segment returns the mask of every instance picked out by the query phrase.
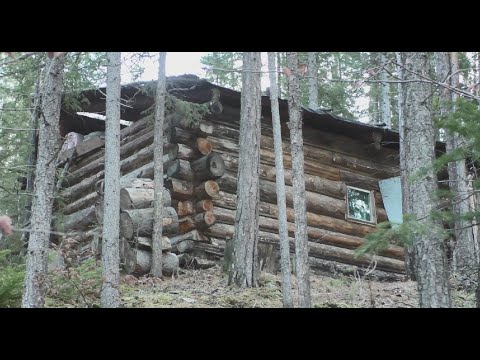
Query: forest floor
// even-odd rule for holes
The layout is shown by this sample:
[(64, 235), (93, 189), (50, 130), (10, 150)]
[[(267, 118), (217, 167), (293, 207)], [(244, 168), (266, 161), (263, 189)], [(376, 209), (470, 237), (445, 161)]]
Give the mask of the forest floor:
[[(131, 308), (270, 308), (282, 307), (280, 274), (276, 275), (265, 273), (260, 276), (259, 287), (247, 289), (240, 289), (234, 286), (227, 286), (227, 278), (223, 273), (219, 265), (205, 270), (182, 270), (178, 279), (167, 278), (163, 280), (157, 280), (147, 277), (137, 279), (132, 276), (123, 276), (121, 290), (124, 307)], [(313, 306), (317, 308), (413, 308), (418, 307), (418, 295), (415, 282), (411, 281), (383, 282), (373, 281), (344, 276), (334, 277), (311, 274), (311, 293)], [(453, 307), (475, 307), (475, 293), (467, 293), (463, 291), (452, 291)], [(296, 299), (296, 285), (293, 277), (293, 285), (294, 299)]]

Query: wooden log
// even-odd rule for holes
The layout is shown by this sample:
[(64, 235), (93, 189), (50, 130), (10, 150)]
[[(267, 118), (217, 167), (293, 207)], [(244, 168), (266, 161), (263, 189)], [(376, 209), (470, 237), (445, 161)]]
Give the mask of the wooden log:
[(200, 137), (195, 140), (195, 144), (196, 150), (200, 154), (205, 156), (211, 153), (213, 148), (212, 144), (207, 140), (207, 139)]
[(178, 144), (178, 153), (177, 158), (181, 160), (185, 160), (189, 161), (193, 159), (195, 156), (195, 152), (191, 147), (184, 144)]
[(61, 231), (66, 232), (77, 230), (87, 230), (96, 223), (95, 212), (95, 207), (96, 206), (92, 205), (87, 208), (81, 210), (75, 213), (65, 216), (61, 224), (57, 224), (57, 228), (61, 229)]
[[(343, 263), (354, 265), (361, 267), (368, 267), (372, 265), (372, 262), (376, 261), (376, 269), (390, 272), (403, 274), (405, 270), (405, 265), (403, 261), (386, 257), (367, 255), (359, 256), (352, 250), (324, 244), (317, 243), (309, 241), (309, 257), (331, 260)], [(234, 226), (217, 222), (205, 231), (205, 234), (221, 238), (229, 238), (233, 236), (234, 230)], [(259, 242), (266, 243), (272, 243), (279, 246), (279, 238), (278, 234), (263, 231), (259, 231)], [(294, 246), (295, 242), (293, 238), (289, 237), (290, 252), (294, 253)]]
[[(315, 175), (304, 174), (305, 182), (305, 189), (309, 191), (341, 199), (344, 199), (346, 194), (346, 189), (345, 184), (374, 191), (376, 205), (383, 208), (383, 202), (378, 183), (378, 179), (372, 178), (358, 174), (354, 174), (344, 171), (340, 171), (341, 174), (347, 173), (350, 180), (349, 182), (344, 180), (340, 181), (332, 180)], [(276, 181), (276, 167), (260, 163), (259, 174), (261, 178), (274, 182)], [(238, 171), (238, 156), (223, 154), (222, 155), (226, 169), (235, 173)], [(289, 169), (284, 170), (285, 180), (285, 184), (292, 186), (292, 171)]]
[[(94, 152), (90, 154), (79, 159), (74, 166), (74, 170), (77, 170), (83, 167), (96, 161), (101, 158), (103, 158), (105, 153), (104, 146), (101, 147)], [(132, 135), (125, 138), (126, 139), (121, 139), (121, 147), (125, 146), (129, 143), (134, 141), (143, 136), (144, 136), (150, 132), (154, 129), (151, 127), (150, 128), (141, 130)], [(127, 151), (131, 151), (131, 149)]]
[[(79, 182), (89, 176), (103, 169), (105, 160), (103, 156), (72, 172), (66, 177), (65, 181), (71, 186)], [(130, 156), (138, 149), (140, 149), (152, 144), (153, 140), (153, 133), (148, 133), (133, 141), (120, 148), (120, 158), (124, 159)]]
[[(120, 188), (127, 188), (154, 189), (154, 183), (152, 179), (146, 178), (138, 178), (127, 175), (120, 178)], [(104, 192), (104, 180), (102, 179), (95, 184), (95, 189), (98, 194), (103, 196)]]
[[(91, 192), (94, 188), (97, 181), (103, 179), (104, 175), (104, 170), (102, 170), (97, 173), (68, 188), (64, 190), (60, 193), (62, 197), (67, 198), (71, 201), (74, 201), (82, 197), (86, 193)], [(138, 153), (134, 154), (128, 158), (121, 161), (120, 166), (121, 171), (122, 175), (126, 174), (135, 169), (149, 162), (153, 159), (153, 147), (149, 145), (149, 147), (142, 149)]]
[(179, 233), (182, 234), (188, 233), (196, 228), (196, 225), (194, 219), (190, 216), (185, 216), (181, 218), (179, 218)]
[[(179, 163), (180, 160), (176, 159), (174, 160), (169, 160), (164, 162), (163, 167), (163, 172), (167, 177), (171, 177), (175, 174), (179, 172), (179, 168), (180, 164)], [(138, 177), (144, 178), (148, 178), (153, 179), (154, 177), (154, 163), (152, 162), (145, 168), (139, 173)]]
[(188, 181), (193, 181), (194, 175), (191, 168), (190, 162), (183, 160), (177, 159), (178, 165), (175, 170), (175, 171), (168, 175), (171, 177), (181, 180)]
[[(146, 209), (125, 210), (120, 213), (120, 235), (130, 240), (135, 236), (151, 236), (153, 231), (153, 220), (154, 208), (150, 208)], [(163, 214), (163, 234), (165, 235), (177, 233), (179, 224), (178, 221), (178, 217), (175, 210), (171, 207), (165, 207)]]
[[(174, 247), (179, 243), (185, 240), (191, 240), (195, 241), (208, 242), (209, 240), (208, 238), (196, 230), (189, 231), (191, 232), (171, 237), (170, 240), (172, 247)], [(172, 249), (173, 252), (176, 249)]]
[(190, 201), (179, 201), (176, 207), (177, 213), (179, 216), (192, 215), (194, 212), (194, 206), (192, 202)]
[[(150, 237), (135, 237), (131, 242), (132, 246), (139, 249), (144, 250), (150, 250), (151, 252), (152, 244), (152, 238)], [(172, 246), (168, 237), (164, 236), (162, 236), (162, 251), (164, 252), (172, 250)]]
[(367, 276), (365, 279), (379, 281), (404, 281), (405, 275), (378, 270), (376, 269), (372, 271), (371, 269), (362, 268), (352, 265), (345, 264), (334, 261), (327, 260), (313, 257), (309, 257), (309, 265), (312, 272), (318, 275), (337, 276), (337, 275), (350, 276)]
[[(137, 276), (141, 276), (146, 274), (150, 271), (151, 267), (152, 259), (152, 253), (148, 251), (137, 249), (133, 249), (128, 252), (128, 260), (125, 264), (125, 270), (127, 274), (131, 274)], [(173, 275), (178, 276), (178, 269), (179, 263), (177, 255), (168, 251), (167, 253), (162, 253), (162, 274), (166, 276), (171, 276)]]
[[(376, 151), (372, 140), (368, 139), (367, 141), (333, 133), (309, 127), (304, 130), (304, 147), (308, 148), (311, 147), (334, 151), (352, 155), (370, 161), (380, 162), (389, 165), (398, 165), (398, 150), (382, 147), (382, 151)], [(219, 119), (209, 121), (201, 121), (199, 127), (201, 136), (213, 135), (222, 138), (232, 139), (238, 143), (239, 133), (239, 121), (227, 121)], [(262, 139), (267, 138), (268, 144), (266, 144), (264, 139), (261, 143), (273, 149), (273, 134), (270, 116), (266, 115), (262, 122)], [(290, 144), (289, 134), (290, 132), (286, 123), (282, 123), (282, 138), (284, 146)]]
[(104, 203), (103, 198), (100, 198), (95, 204), (95, 214), (96, 220), (99, 225), (103, 225), (104, 211)]
[(216, 219), (213, 211), (205, 211), (205, 212), (197, 214), (193, 218), (197, 228), (200, 230), (204, 230), (211, 226), (215, 223)]
[(173, 200), (191, 200), (193, 196), (193, 183), (172, 178), (165, 181), (164, 184), (165, 188), (169, 189), (170, 192)]
[[(324, 178), (340, 181), (340, 169), (332, 166), (322, 164), (321, 166), (317, 161), (314, 162), (304, 158), (305, 175), (306, 174), (316, 175)], [(216, 152), (221, 153), (222, 155), (226, 154), (236, 156), (238, 157), (238, 145), (235, 143), (228, 140), (208, 137), (208, 139), (212, 144)], [(275, 157), (273, 152), (260, 149), (260, 164), (266, 164), (271, 166), (275, 166)], [(284, 169), (291, 169), (291, 157), (289, 158), (284, 155)]]
[(212, 201), (212, 200), (206, 199), (196, 202), (195, 207), (195, 211), (199, 213), (201, 212), (214, 210), (213, 209), (214, 207), (214, 205)]
[[(366, 225), (356, 222), (351, 222), (346, 220), (334, 218), (328, 216), (307, 212), (307, 224), (311, 226), (355, 236), (363, 237), (367, 234), (375, 231), (376, 227), (370, 224)], [(220, 191), (220, 198), (212, 201), (214, 205), (220, 207), (235, 210), (237, 206), (237, 197), (236, 195)], [(263, 202), (259, 202), (259, 209), (260, 215), (273, 218), (278, 220), (278, 208), (276, 204), (267, 203), (262, 201)], [(294, 223), (294, 212), (292, 208), (287, 208), (287, 220)]]
[[(346, 201), (316, 193), (305, 191), (307, 211), (340, 219), (345, 219), (346, 213)], [(277, 203), (276, 194), (276, 188), (275, 183), (262, 179), (260, 179), (260, 200), (268, 203), (275, 204)], [(217, 179), (219, 185), (223, 191), (231, 193), (236, 193), (237, 183), (236, 175), (228, 171), (221, 178)], [(286, 194), (286, 201), (288, 206), (293, 206), (293, 188), (290, 186), (285, 186)], [(376, 214), (378, 222), (386, 221), (388, 219), (385, 210), (381, 208), (376, 208)]]
[(220, 188), (218, 183), (212, 180), (208, 180), (195, 187), (194, 191), (193, 192), (197, 200), (198, 199), (214, 199), (219, 197), (219, 192)]
[[(120, 191), (120, 210), (137, 209), (141, 209), (150, 207), (154, 198), (154, 189), (138, 188), (122, 188)], [(171, 206), (171, 201), (172, 201), (170, 193), (167, 189), (163, 188), (163, 205), (167, 207)]]
[(67, 205), (61, 209), (61, 212), (65, 215), (69, 215), (78, 211), (86, 208), (89, 207), (94, 204), (98, 200), (99, 196), (96, 192), (92, 192), (86, 196), (75, 201)]
[(79, 245), (87, 243), (89, 243), (93, 240), (94, 236), (99, 236), (101, 237), (102, 230), (98, 228), (92, 228), (87, 231), (79, 231), (69, 232), (67, 235), (68, 238), (72, 238), (76, 240), (77, 241)]
[[(350, 249), (355, 249), (364, 244), (366, 242), (362, 238), (310, 226), (307, 226), (307, 232), (309, 240), (317, 242)], [(233, 210), (215, 207), (213, 212), (218, 222), (233, 225), (235, 220), (235, 211)], [(259, 229), (269, 232), (278, 233), (278, 220), (261, 216), (259, 216)], [(404, 256), (403, 248), (396, 246), (391, 246), (390, 248), (383, 251), (380, 255), (402, 260)], [(295, 224), (292, 222), (287, 222), (287, 229), (289, 234), (293, 236), (295, 232)]]
[(179, 143), (187, 145), (191, 147), (195, 147), (195, 146), (197, 135), (195, 132), (183, 129), (178, 127), (174, 127), (172, 132), (171, 142), (174, 143)]
[(216, 179), (222, 176), (225, 172), (225, 166), (224, 161), (221, 155), (215, 152), (213, 152), (191, 163), (191, 170), (193, 171), (196, 181), (203, 181), (212, 179)]

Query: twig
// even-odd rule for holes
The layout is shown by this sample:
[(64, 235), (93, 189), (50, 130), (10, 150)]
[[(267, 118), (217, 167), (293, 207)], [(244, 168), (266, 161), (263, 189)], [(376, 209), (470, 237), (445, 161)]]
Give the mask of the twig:
[(26, 53), (17, 58), (11, 59), (13, 60), (8, 60), (0, 63), (0, 66), (2, 66), (10, 64), (21, 60), (31, 56), (35, 54), (37, 54), (37, 52), (29, 52), (27, 53)]

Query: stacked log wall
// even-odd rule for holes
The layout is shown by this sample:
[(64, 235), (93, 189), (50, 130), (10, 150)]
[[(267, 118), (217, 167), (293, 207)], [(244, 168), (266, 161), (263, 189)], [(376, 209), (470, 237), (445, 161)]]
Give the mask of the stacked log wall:
[[(232, 236), (236, 204), (236, 185), (238, 162), (239, 117), (232, 116), (233, 110), (225, 114), (210, 116), (193, 129), (178, 125), (169, 131), (169, 144), (165, 145), (164, 168), (165, 186), (169, 194), (169, 203), (178, 220), (178, 226), (170, 229), (168, 234), (172, 247), (171, 251), (177, 254), (194, 253), (217, 259), (222, 256), (224, 245)], [(398, 158), (396, 152), (388, 149), (376, 150), (372, 146), (325, 131), (310, 129), (305, 133), (305, 170), (308, 228), (312, 267), (344, 266), (371, 267), (372, 257), (357, 257), (353, 251), (364, 242), (363, 237), (375, 230), (375, 225), (353, 221), (346, 219), (346, 184), (374, 191), (377, 222), (386, 221), (387, 217), (378, 186), (378, 180), (398, 175)], [(99, 208), (103, 195), (104, 152), (98, 140), (93, 150), (86, 152), (73, 163), (60, 194), (65, 204), (61, 210), (67, 218), (63, 231), (87, 231), (100, 225), (101, 219), (95, 219), (95, 207)], [(140, 210), (149, 208), (148, 189), (153, 189), (153, 126), (149, 117), (121, 130), (121, 182), (126, 204), (135, 204), (132, 209), (122, 209), (125, 221), (133, 222)], [(262, 123), (260, 181), (260, 243), (278, 249), (278, 235), (275, 183), (275, 162), (271, 124), (267, 118)], [(287, 127), (282, 125), (289, 236), (293, 236), (292, 182), (290, 150)], [(378, 271), (392, 273), (403, 273), (403, 249), (392, 246), (375, 257)], [(148, 230), (134, 235), (129, 233), (126, 240), (131, 248), (144, 235), (149, 236)], [(173, 221), (171, 216), (165, 216), (164, 221)], [(147, 220), (142, 226), (150, 226)]]

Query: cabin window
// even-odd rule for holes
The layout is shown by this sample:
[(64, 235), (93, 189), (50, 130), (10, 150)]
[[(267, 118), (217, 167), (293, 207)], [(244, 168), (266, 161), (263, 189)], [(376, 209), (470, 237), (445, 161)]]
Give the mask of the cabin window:
[(375, 215), (374, 211), (373, 192), (371, 191), (348, 186), (347, 187), (347, 218), (355, 220), (373, 223), (375, 222)]

